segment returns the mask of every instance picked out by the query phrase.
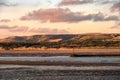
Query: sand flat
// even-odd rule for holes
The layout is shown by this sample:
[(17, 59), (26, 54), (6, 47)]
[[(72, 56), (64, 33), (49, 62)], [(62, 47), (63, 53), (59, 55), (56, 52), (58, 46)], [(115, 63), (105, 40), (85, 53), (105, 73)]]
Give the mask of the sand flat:
[(120, 68), (115, 66), (102, 66), (92, 67), (94, 66), (89, 67), (85, 66), (87, 67), (74, 67), (58, 66), (29, 66), (13, 65), (0, 65), (0, 80), (120, 80)]

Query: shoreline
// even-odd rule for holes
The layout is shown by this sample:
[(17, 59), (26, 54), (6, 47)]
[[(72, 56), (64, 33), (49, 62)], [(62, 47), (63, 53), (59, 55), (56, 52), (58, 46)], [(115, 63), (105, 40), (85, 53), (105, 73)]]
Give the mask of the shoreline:
[(1, 66), (2, 64), (13, 65), (40, 65), (53, 66), (120, 66), (120, 62), (113, 63), (111, 62), (106, 62), (108, 63), (102, 62), (70, 62), (56, 61), (0, 61)]
[(0, 57), (6, 57), (13, 56), (11, 57), (18, 56), (16, 57), (23, 56), (21, 57), (25, 56), (28, 57), (33, 56), (31, 57), (37, 56), (41, 57), (56, 56), (70, 56), (71, 54), (86, 55), (86, 56), (89, 55), (99, 55), (97, 56), (103, 55), (118, 56), (120, 56), (120, 50), (118, 49), (74, 49), (74, 52), (72, 49), (68, 50), (69, 49), (59, 50), (60, 49), (56, 50), (55, 49), (53, 50), (27, 50), (19, 51), (21, 50), (16, 51), (12, 50), (6, 51), (0, 51)]
[(81, 71), (94, 70), (94, 71), (97, 70), (115, 70), (113, 71), (117, 70), (115, 71), (120, 71), (120, 67), (118, 66), (58, 66), (50, 65), (52, 66), (40, 65), (35, 65), (37, 66), (33, 65), (14, 65), (10, 64), (12, 65), (0, 65), (0, 70), (7, 69), (15, 69), (20, 68), (18, 69), (23, 68), (29, 68), (27, 69), (33, 68), (43, 70), (83, 70)]

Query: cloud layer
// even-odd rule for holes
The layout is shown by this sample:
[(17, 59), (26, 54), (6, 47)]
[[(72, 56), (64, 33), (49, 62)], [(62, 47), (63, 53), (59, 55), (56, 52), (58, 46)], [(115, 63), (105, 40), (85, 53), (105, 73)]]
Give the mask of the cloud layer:
[(120, 22), (116, 22), (116, 24), (110, 28), (115, 28), (120, 29)]
[(0, 25), (0, 30), (4, 30), (3, 29), (8, 31), (11, 32), (15, 33), (16, 32), (22, 32), (35, 33), (40, 33), (44, 34), (42, 33), (47, 34), (66, 34), (70, 32), (64, 29), (59, 29), (45, 28), (35, 28), (29, 29), (29, 27), (25, 26), (12, 26), (4, 25)]
[(47, 34), (45, 33), (50, 34), (65, 34), (69, 33), (67, 30), (63, 29), (56, 29), (44, 28), (38, 28), (36, 29), (34, 28), (32, 29), (28, 32), (39, 33), (43, 33)]
[(8, 0), (0, 0), (0, 7), (6, 6), (4, 7), (16, 6), (16, 4), (9, 3)]
[(9, 30), (7, 31), (14, 32), (24, 32), (28, 30), (28, 27), (24, 26), (12, 26), (4, 25), (0, 25), (0, 29)]
[(6, 0), (0, 0), (0, 6), (7, 6), (7, 5), (6, 2), (5, 4)]
[(12, 20), (6, 19), (1, 19), (0, 22), (10, 22)]
[(12, 29), (16, 28), (16, 26), (12, 26), (12, 27), (5, 25), (0, 25), (0, 29)]
[(60, 4), (59, 2), (59, 6), (72, 5), (84, 4), (93, 2), (93, 0), (62, 0), (62, 1)]
[(114, 3), (119, 1), (117, 0), (63, 0), (57, 5), (60, 6), (64, 6), (75, 5), (88, 4), (94, 3), (105, 4)]
[(119, 20), (118, 16), (113, 15), (111, 16), (106, 16), (102, 13), (98, 12), (100, 13), (93, 14), (89, 14), (85, 15), (80, 12), (73, 12), (69, 9), (68, 8), (64, 9), (60, 8), (52, 8), (50, 9), (41, 9), (34, 11), (31, 12), (26, 15), (21, 17), (21, 20), (37, 20), (43, 22), (48, 22), (46, 21), (53, 22), (77, 22), (89, 20), (96, 21), (117, 21)]
[(119, 11), (120, 13), (120, 2), (116, 3), (114, 3), (112, 7), (111, 6), (112, 11)]

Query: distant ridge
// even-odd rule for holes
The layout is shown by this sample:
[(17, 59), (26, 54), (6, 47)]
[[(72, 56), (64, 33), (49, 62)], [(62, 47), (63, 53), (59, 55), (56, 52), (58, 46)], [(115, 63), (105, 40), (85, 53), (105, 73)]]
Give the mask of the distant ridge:
[(69, 41), (79, 41), (91, 39), (96, 40), (100, 39), (98, 40), (113, 41), (120, 41), (120, 34), (109, 34), (95, 33), (88, 33), (86, 34), (68, 34), (54, 35), (40, 35), (26, 36), (15, 36), (6, 38), (0, 39), (0, 42), (57, 42), (64, 41), (62, 42)]

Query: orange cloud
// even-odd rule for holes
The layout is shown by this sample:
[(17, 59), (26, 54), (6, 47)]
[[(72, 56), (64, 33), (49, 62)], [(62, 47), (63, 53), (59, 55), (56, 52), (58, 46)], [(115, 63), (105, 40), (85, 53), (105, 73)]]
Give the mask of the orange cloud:
[(24, 26), (12, 26), (4, 25), (0, 25), (0, 29), (9, 30), (7, 31), (14, 32), (24, 32), (28, 30), (28, 27)]
[(120, 29), (120, 22), (118, 22), (113, 26), (110, 28), (115, 28)]
[(16, 26), (16, 28), (9, 30), (12, 32), (24, 32), (28, 31), (29, 28), (25, 26)]
[(69, 33), (69, 31), (64, 29), (59, 29), (45, 28), (35, 28), (29, 29), (29, 27), (25, 26), (10, 26), (4, 25), (0, 25), (0, 29), (9, 31), (10, 32), (19, 32), (17, 33), (22, 32), (35, 33), (39, 33), (52, 34), (65, 34)]
[(0, 22), (10, 22), (12, 20), (7, 19), (4, 19), (0, 20)]
[(117, 21), (119, 20), (118, 16), (113, 15), (111, 16), (106, 16), (102, 13), (101, 12), (94, 14), (89, 14), (85, 15), (80, 12), (73, 12), (69, 9), (68, 8), (64, 9), (60, 8), (53, 8), (49, 9), (41, 9), (34, 11), (31, 12), (26, 15), (21, 17), (21, 20), (37, 20), (43, 22), (48, 22), (46, 21), (53, 22), (77, 22), (89, 20), (96, 21)]
[(38, 28), (36, 29), (34, 28), (32, 29), (28, 32), (39, 33), (43, 33), (47, 34), (45, 33), (50, 34), (66, 34), (70, 32), (64, 29), (56, 29), (44, 28)]
[(0, 25), (0, 29), (10, 29), (8, 30), (16, 28), (16, 26), (11, 26), (13, 27), (5, 25)]

